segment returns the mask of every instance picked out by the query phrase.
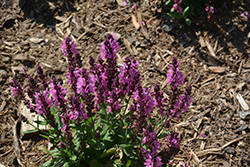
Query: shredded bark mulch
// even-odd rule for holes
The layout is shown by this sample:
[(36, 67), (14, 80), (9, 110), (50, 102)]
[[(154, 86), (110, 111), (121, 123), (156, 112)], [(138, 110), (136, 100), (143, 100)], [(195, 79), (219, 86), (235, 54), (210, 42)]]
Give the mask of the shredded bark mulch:
[[(250, 2), (246, 0), (227, 1), (227, 10), (220, 3), (214, 4), (215, 10), (215, 22), (211, 30), (201, 26), (186, 26), (184, 22), (175, 20), (169, 17), (158, 1), (152, 6), (143, 2), (134, 2), (136, 9), (131, 9), (132, 5), (128, 6), (119, 5), (120, 1), (112, 0), (108, 1), (84, 0), (75, 1), (39, 0), (30, 1), (2, 0), (0, 4), (0, 145), (0, 166), (37, 166), (46, 161), (46, 154), (37, 148), (42, 146), (48, 148), (52, 147), (43, 138), (36, 135), (26, 137), (20, 134), (21, 121), (18, 115), (20, 104), (18, 100), (13, 97), (10, 87), (12, 78), (15, 76), (20, 82), (25, 83), (23, 67), (25, 67), (28, 74), (36, 77), (36, 66), (39, 64), (50, 78), (56, 76), (61, 82), (66, 84), (67, 61), (60, 50), (61, 43), (65, 36), (71, 37), (76, 43), (83, 60), (83, 65), (87, 68), (90, 55), (97, 59), (100, 52), (99, 48), (107, 33), (113, 32), (121, 46), (118, 63), (122, 64), (126, 56), (132, 56), (140, 62), (139, 69), (141, 73), (143, 87), (152, 87), (159, 83), (166, 96), (168, 89), (166, 74), (173, 57), (177, 57), (180, 62), (180, 69), (183, 73), (186, 82), (184, 87), (192, 83), (193, 101), (188, 112), (182, 114), (180, 120), (174, 119), (172, 123), (172, 130), (179, 132), (182, 139), (179, 150), (170, 150), (162, 140), (162, 154), (167, 166), (178, 166), (180, 161), (186, 162), (188, 166), (221, 166), (225, 167), (236, 166), (250, 166), (250, 122), (250, 112), (249, 108), (250, 100), (249, 90), (250, 84), (250, 62), (249, 55), (250, 21), (247, 16), (240, 16), (242, 12), (249, 10)], [(206, 14), (198, 19), (206, 21)]]

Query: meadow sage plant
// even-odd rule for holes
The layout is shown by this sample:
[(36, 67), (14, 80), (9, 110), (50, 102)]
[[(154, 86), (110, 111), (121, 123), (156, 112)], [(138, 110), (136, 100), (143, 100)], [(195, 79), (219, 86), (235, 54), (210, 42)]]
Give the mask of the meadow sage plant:
[[(123, 65), (119, 68), (117, 62), (117, 52), (120, 48), (119, 44), (112, 34), (107, 34), (106, 38), (101, 47), (101, 55), (96, 62), (94, 58), (90, 56), (89, 59), (90, 69), (83, 68), (80, 53), (76, 50), (76, 46), (70, 38), (66, 37), (62, 45), (62, 52), (67, 58), (69, 71), (67, 74), (70, 90), (66, 90), (56, 78), (49, 81), (40, 66), (37, 66), (38, 80), (36, 80), (25, 72), (25, 75), (28, 80), (28, 85), (22, 87), (15, 77), (12, 82), (14, 86), (11, 88), (14, 96), (19, 97), (29, 109), (36, 112), (43, 117), (45, 121), (36, 121), (38, 126), (34, 126), (34, 130), (23, 132), (27, 133), (35, 132), (40, 130), (38, 125), (50, 125), (50, 129), (40, 134), (45, 138), (54, 146), (52, 150), (42, 149), (48, 154), (49, 160), (41, 166), (89, 166), (93, 167), (102, 166), (134, 166), (142, 164), (148, 167), (158, 167), (162, 166), (162, 157), (158, 156), (161, 150), (159, 140), (161, 138), (165, 138), (168, 143), (168, 146), (178, 148), (180, 139), (177, 132), (169, 132), (170, 120), (175, 118), (179, 119), (180, 112), (186, 112), (191, 102), (191, 87), (189, 84), (182, 95), (180, 86), (184, 84), (183, 75), (178, 68), (179, 63), (174, 56), (167, 77), (171, 90), (168, 97), (164, 97), (159, 85), (155, 85), (153, 92), (148, 88), (143, 88), (140, 83), (141, 77), (138, 68), (139, 62), (134, 59), (129, 57), (125, 58)], [(154, 109), (158, 111), (157, 120), (153, 113)]]
[(172, 17), (176, 19), (180, 20), (184, 19), (187, 25), (190, 26), (192, 22), (194, 23), (198, 22), (194, 20), (198, 13), (199, 14), (201, 15), (201, 11), (209, 1), (207, 0), (191, 0), (193, 1), (187, 0), (167, 0), (164, 4), (164, 6), (168, 6), (172, 8), (170, 10), (167, 14)]

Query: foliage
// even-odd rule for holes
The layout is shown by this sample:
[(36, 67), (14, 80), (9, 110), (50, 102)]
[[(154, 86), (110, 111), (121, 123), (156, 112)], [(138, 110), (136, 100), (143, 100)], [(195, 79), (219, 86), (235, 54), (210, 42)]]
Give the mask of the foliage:
[(170, 10), (169, 14), (168, 12), (167, 14), (172, 17), (179, 20), (184, 19), (187, 25), (190, 26), (192, 22), (192, 21), (196, 20), (193, 18), (198, 15), (197, 14), (201, 15), (201, 11), (202, 11), (205, 9), (206, 5), (208, 2), (208, 0), (167, 0), (167, 2), (163, 5), (172, 7)]

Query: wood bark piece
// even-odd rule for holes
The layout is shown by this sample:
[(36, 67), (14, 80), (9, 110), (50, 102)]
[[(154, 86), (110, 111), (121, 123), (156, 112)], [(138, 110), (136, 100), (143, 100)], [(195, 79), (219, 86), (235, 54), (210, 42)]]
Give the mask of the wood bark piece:
[(0, 167), (7, 167), (4, 165), (0, 164)]
[(249, 108), (247, 104), (241, 95), (242, 94), (237, 94), (236, 97), (239, 102), (241, 106), (244, 110), (249, 110)]
[(1, 105), (0, 108), (0, 113), (1, 113), (6, 105), (7, 104), (5, 100), (4, 100)]
[(3, 144), (10, 142), (14, 141), (12, 140), (14, 139), (4, 139), (0, 140), (0, 145)]
[(224, 73), (226, 70), (226, 68), (222, 67), (215, 66), (211, 66), (207, 68), (211, 69), (210, 70), (216, 73)]
[(126, 47), (132, 56), (133, 54), (134, 56), (134, 52), (132, 50), (130, 45), (131, 45), (129, 41), (125, 38), (124, 39), (124, 43)]
[(216, 56), (216, 55), (213, 49), (212, 48), (212, 47), (209, 43), (208, 41), (205, 41), (207, 47), (211, 55), (217, 59), (218, 59)]
[(149, 39), (149, 36), (147, 31), (145, 27), (143, 26), (142, 21), (142, 17), (140, 12), (137, 12), (138, 17), (138, 21), (141, 27), (141, 30), (143, 34), (146, 38), (147, 39)]
[(131, 20), (137, 31), (140, 27), (140, 24), (138, 23), (134, 14), (131, 14), (131, 16), (132, 20)]
[(201, 151), (197, 152), (196, 153), (196, 154), (198, 157), (210, 154), (220, 154), (224, 148), (225, 148), (231, 144), (240, 140), (247, 136), (248, 135), (243, 135), (245, 136), (240, 137), (229, 142), (222, 146), (223, 147), (218, 148), (214, 148)]

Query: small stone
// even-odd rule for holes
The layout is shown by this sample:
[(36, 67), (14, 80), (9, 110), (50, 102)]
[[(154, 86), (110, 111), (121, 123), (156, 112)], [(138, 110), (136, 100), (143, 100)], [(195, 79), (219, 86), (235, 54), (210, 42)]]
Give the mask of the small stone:
[(233, 147), (226, 147), (225, 150), (227, 153), (231, 154), (235, 153), (235, 148)]
[(3, 78), (7, 77), (7, 72), (4, 70), (0, 70), (0, 77), (4, 77)]
[(10, 57), (5, 57), (3, 58), (2, 59), (3, 62), (8, 62), (10, 59)]
[(224, 162), (222, 167), (230, 167), (230, 164), (228, 162)]
[(247, 112), (243, 111), (239, 111), (239, 117), (244, 120), (249, 114), (250, 116), (250, 111), (245, 111)]
[(162, 27), (165, 32), (170, 32), (173, 28), (173, 26), (172, 25), (168, 25), (166, 24), (162, 26)]

